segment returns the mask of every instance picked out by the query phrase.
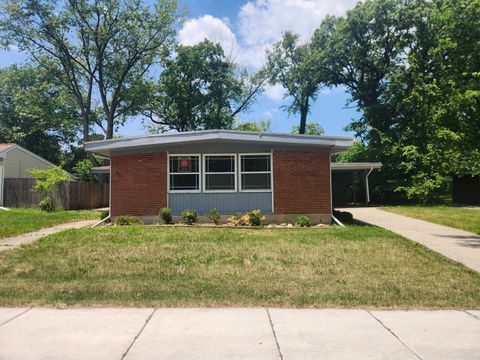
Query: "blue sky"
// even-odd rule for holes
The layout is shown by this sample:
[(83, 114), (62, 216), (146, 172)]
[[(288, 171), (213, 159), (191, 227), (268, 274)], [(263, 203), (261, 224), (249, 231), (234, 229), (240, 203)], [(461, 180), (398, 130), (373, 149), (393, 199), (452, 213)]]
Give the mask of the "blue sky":
[[(228, 55), (241, 65), (256, 70), (264, 63), (265, 50), (274, 42), (279, 40), (283, 31), (293, 31), (301, 36), (302, 41), (307, 41), (321, 21), (327, 15), (342, 15), (355, 4), (356, 0), (196, 0), (188, 1), (182, 0), (181, 3), (187, 7), (188, 17), (178, 35), (180, 43), (192, 45), (206, 38), (220, 43)], [(325, 89), (320, 94), (311, 111), (308, 121), (320, 123), (325, 130), (326, 135), (352, 135), (343, 130), (350, 120), (358, 116), (357, 110), (344, 108), (349, 95), (342, 89)], [(288, 100), (282, 100), (282, 87), (276, 86), (269, 88), (258, 98), (249, 111), (240, 115), (240, 121), (257, 121), (270, 118), (272, 122), (272, 131), (281, 132), (290, 132), (293, 124), (299, 124), (298, 116), (290, 116), (280, 108)], [(118, 134), (129, 136), (146, 133), (143, 126), (138, 120), (132, 120), (119, 130)], [(24, 61), (25, 57), (15, 52), (0, 52), (0, 67), (4, 67), (16, 62)]]

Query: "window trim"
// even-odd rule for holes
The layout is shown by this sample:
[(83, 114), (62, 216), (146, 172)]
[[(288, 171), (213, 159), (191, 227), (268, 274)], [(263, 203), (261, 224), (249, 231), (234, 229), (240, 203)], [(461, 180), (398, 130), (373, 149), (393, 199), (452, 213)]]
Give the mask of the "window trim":
[[(238, 158), (236, 153), (203, 153), (202, 156), (202, 187), (203, 193), (233, 193), (238, 192), (238, 179), (237, 181), (238, 173)], [(223, 174), (234, 175), (234, 189), (230, 190), (206, 190), (206, 176), (210, 174), (215, 174), (219, 175)], [(206, 158), (210, 156), (232, 156), (234, 161), (234, 172), (207, 172)]]
[[(239, 165), (238, 169), (239, 187), (239, 192), (246, 193), (273, 193), (273, 160), (272, 153), (270, 152), (268, 153), (238, 153), (238, 161)], [(256, 172), (248, 171), (243, 172), (241, 166), (242, 156), (250, 156), (269, 156), (270, 167), (270, 171), (260, 171)], [(242, 174), (270, 174), (270, 189), (248, 189), (242, 190)]]
[[(174, 153), (176, 154), (168, 154), (167, 175), (167, 185), (168, 193), (202, 193), (202, 156), (200, 153), (192, 154), (180, 154)], [(199, 185), (197, 190), (170, 190), (170, 175), (180, 175), (182, 174), (198, 174), (199, 178)], [(194, 156), (198, 157), (198, 172), (184, 173), (175, 173), (170, 171), (170, 157), (183, 157), (185, 156), (189, 156), (193, 157)]]

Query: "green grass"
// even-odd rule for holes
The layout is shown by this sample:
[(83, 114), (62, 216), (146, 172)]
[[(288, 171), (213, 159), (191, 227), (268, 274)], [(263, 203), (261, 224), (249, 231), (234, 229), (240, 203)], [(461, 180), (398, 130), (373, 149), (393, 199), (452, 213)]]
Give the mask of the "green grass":
[(31, 245), (0, 253), (0, 306), (40, 305), (119, 306), (239, 306), (317, 307), (416, 308), (480, 308), (480, 275), (460, 265), (449, 261), (421, 246), (380, 228), (365, 226), (319, 229), (257, 229), (139, 226), (70, 230), (46, 237)]
[(397, 206), (393, 207), (386, 207), (381, 209), (391, 212), (431, 222), (456, 228), (475, 233), (480, 235), (480, 210), (467, 209), (458, 207), (440, 206)]
[(61, 210), (49, 213), (35, 209), (12, 208), (10, 211), (0, 210), (0, 238), (22, 234), (63, 223), (82, 220), (98, 218), (99, 213), (94, 211), (63, 211)]

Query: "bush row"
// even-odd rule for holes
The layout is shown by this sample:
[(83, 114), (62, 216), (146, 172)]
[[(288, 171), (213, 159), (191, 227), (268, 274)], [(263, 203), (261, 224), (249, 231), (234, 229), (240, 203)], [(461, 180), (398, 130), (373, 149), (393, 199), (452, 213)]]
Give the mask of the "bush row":
[[(257, 209), (244, 213), (236, 213), (228, 218), (229, 223), (234, 226), (253, 226), (257, 227), (262, 226), (265, 220), (265, 216)], [(190, 209), (186, 209), (180, 215), (183, 224), (192, 225), (198, 221), (198, 214), (196, 210)], [(132, 216), (118, 216), (115, 220), (115, 225), (125, 225), (142, 224), (142, 221), (138, 217)], [(173, 224), (173, 218), (171, 208), (163, 208), (160, 210), (159, 217), (164, 224)], [(310, 218), (305, 215), (301, 215), (296, 218), (295, 226), (302, 227), (309, 227), (311, 224)], [(220, 222), (221, 216), (217, 209), (213, 208), (207, 216), (213, 224), (218, 225)], [(101, 215), (105, 218), (105, 213)]]

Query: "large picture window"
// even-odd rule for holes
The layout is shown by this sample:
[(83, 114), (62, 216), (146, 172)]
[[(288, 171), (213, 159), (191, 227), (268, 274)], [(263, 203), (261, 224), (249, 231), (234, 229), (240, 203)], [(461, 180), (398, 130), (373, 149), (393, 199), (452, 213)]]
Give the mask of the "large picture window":
[(204, 155), (204, 172), (205, 176), (204, 185), (204, 190), (207, 192), (223, 192), (236, 191), (236, 178), (235, 173), (236, 169), (235, 154), (229, 155)]
[(241, 191), (267, 191), (271, 190), (271, 159), (269, 154), (247, 154), (243, 155), (240, 155), (240, 187)]
[(169, 191), (183, 192), (200, 191), (200, 155), (171, 155), (169, 159)]

